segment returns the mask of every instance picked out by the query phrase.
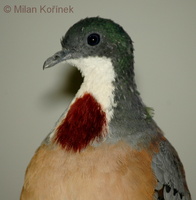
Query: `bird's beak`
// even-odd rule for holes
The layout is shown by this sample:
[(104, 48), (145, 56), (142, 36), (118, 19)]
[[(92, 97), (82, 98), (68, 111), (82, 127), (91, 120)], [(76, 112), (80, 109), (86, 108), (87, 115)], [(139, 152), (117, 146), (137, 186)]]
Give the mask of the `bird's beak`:
[(59, 63), (67, 60), (71, 58), (71, 52), (67, 50), (63, 50), (59, 51), (52, 56), (50, 57), (44, 62), (43, 69), (49, 68)]

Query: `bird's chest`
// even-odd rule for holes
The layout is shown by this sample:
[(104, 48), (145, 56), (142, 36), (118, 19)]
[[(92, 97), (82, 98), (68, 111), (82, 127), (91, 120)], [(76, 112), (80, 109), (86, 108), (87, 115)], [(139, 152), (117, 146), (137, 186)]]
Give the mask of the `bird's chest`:
[(139, 151), (141, 152), (131, 150), (129, 146), (123, 142), (120, 142), (114, 145), (107, 145), (105, 144), (96, 148), (94, 147), (87, 147), (84, 151), (77, 153), (66, 152), (59, 148), (52, 149), (45, 145), (41, 146), (32, 160), (27, 171), (23, 194), (27, 196), (29, 200), (33, 199), (62, 200), (101, 200), (105, 199), (112, 200), (116, 200), (147, 199), (153, 199), (154, 188), (156, 184), (154, 176), (151, 169), (151, 156), (144, 151)]

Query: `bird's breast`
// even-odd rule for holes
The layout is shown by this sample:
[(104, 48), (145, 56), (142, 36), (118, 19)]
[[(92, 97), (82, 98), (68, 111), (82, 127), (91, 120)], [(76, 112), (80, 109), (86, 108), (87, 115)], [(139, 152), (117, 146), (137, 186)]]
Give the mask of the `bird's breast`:
[(129, 145), (124, 142), (119, 142), (115, 144), (103, 144), (98, 147), (89, 146), (82, 152), (64, 151), (60, 146), (50, 147), (52, 146), (43, 145), (39, 148), (32, 160), (27, 170), (26, 179), (23, 190), (23, 198), (20, 200), (26, 199), (30, 200), (38, 199), (57, 200), (55, 199), (64, 200), (74, 200), (78, 199), (83, 200), (101, 200), (105, 199), (110, 200), (129, 200), (133, 199), (142, 200), (152, 200), (156, 183), (156, 181), (152, 171), (151, 164), (152, 158), (150, 154), (143, 150), (141, 151), (132, 150)]

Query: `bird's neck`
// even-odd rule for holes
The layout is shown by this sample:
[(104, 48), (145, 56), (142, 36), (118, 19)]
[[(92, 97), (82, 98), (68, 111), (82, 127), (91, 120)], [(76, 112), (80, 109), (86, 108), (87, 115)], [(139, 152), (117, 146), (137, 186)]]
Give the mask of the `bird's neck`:
[[(110, 59), (104, 58), (89, 58), (87, 59), (80, 59), (71, 61), (71, 65), (77, 65), (78, 68), (83, 67), (82, 72), (83, 72), (84, 80), (80, 88), (72, 102), (67, 112), (60, 119), (50, 137), (52, 141), (60, 145), (67, 150), (79, 151), (83, 149), (88, 145), (105, 140), (110, 142), (110, 140), (115, 141), (128, 138), (132, 141), (138, 143), (145, 137), (143, 133), (151, 129), (152, 124), (151, 120), (147, 120), (147, 115), (145, 107), (142, 102), (136, 89), (134, 78), (129, 75), (133, 72), (122, 74), (118, 77), (114, 72), (114, 67)], [(138, 141), (134, 138), (139, 138)]]
[(116, 81), (114, 83), (115, 88), (114, 95), (114, 100), (117, 106), (113, 108), (113, 117), (110, 122), (109, 127), (112, 134), (112, 138), (109, 136), (107, 140), (112, 142), (117, 141), (121, 139), (124, 139), (132, 145), (132, 147), (136, 147), (136, 148), (142, 144), (141, 146), (148, 146), (148, 145), (153, 137), (153, 135), (156, 135), (158, 131), (158, 128), (153, 119), (148, 107), (145, 106), (142, 100), (138, 91), (133, 77), (128, 74), (123, 74), (122, 76), (116, 77)]

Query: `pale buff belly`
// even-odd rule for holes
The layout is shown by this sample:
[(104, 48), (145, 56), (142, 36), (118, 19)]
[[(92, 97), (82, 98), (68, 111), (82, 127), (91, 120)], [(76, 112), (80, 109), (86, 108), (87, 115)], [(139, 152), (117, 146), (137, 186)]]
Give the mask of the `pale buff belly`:
[(95, 148), (93, 147), (89, 147), (84, 151), (79, 153), (67, 152), (59, 147), (53, 148), (49, 146), (43, 145), (39, 148), (29, 164), (26, 175), (23, 190), (21, 196), (21, 200), (152, 200), (156, 181), (151, 168), (151, 156), (145, 151), (139, 151), (132, 150), (127, 144), (120, 142), (114, 145), (103, 145)]

